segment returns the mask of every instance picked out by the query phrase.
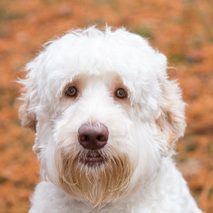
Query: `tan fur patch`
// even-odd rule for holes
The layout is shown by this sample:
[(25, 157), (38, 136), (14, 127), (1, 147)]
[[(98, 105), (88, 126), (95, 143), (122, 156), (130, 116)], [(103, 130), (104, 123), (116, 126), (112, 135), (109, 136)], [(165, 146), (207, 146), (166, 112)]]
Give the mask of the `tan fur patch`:
[(19, 113), (19, 118), (20, 116), (22, 126), (25, 127), (32, 129), (35, 133), (36, 131), (36, 125), (37, 123), (35, 114), (28, 111), (29, 105), (28, 101), (23, 101), (22, 105), (20, 106)]
[[(116, 98), (114, 94), (117, 89), (119, 88), (123, 88), (127, 93), (129, 92), (127, 87), (124, 84), (121, 77), (119, 75), (115, 75), (114, 73), (114, 77), (110, 85), (109, 85), (111, 92), (111, 93), (116, 101), (120, 102), (120, 103), (126, 107), (130, 106), (130, 100), (128, 96), (127, 98), (123, 99)], [(129, 96), (129, 94), (127, 95)]]
[(159, 116), (156, 120), (156, 123), (162, 133), (166, 135), (167, 139), (169, 145), (173, 146), (176, 141), (183, 135), (185, 127), (185, 118), (184, 114), (185, 104), (182, 99), (181, 96), (180, 90), (178, 86), (175, 81), (168, 81), (161, 85), (162, 94), (161, 101), (161, 111)]
[(158, 126), (161, 132), (166, 133), (167, 137), (168, 144), (172, 145), (175, 140), (177, 139), (177, 135), (175, 133), (175, 122), (174, 124), (175, 119), (171, 112), (170, 113), (169, 108), (166, 112), (166, 110), (162, 110), (162, 114), (161, 115), (156, 121), (157, 126)]
[(120, 197), (125, 195), (125, 193), (127, 190), (133, 168), (132, 169), (127, 155), (115, 152), (111, 157), (107, 156), (107, 162), (101, 165), (94, 167), (89, 167), (79, 162), (78, 155), (73, 156), (70, 154), (65, 154), (62, 148), (57, 151), (56, 161), (59, 173), (59, 184), (65, 191), (71, 195), (81, 199), (89, 202), (94, 208), (103, 206), (110, 202), (111, 202)]

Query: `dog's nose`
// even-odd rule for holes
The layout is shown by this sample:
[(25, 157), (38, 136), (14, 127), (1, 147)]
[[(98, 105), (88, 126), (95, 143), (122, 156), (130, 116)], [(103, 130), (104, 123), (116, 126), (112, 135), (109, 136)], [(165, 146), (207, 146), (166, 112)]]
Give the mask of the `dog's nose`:
[(78, 130), (78, 140), (79, 142), (84, 148), (92, 150), (96, 150), (101, 148), (105, 146), (107, 144), (108, 138), (109, 133), (107, 127), (103, 124), (98, 122), (94, 122), (92, 123), (88, 123), (82, 124)]

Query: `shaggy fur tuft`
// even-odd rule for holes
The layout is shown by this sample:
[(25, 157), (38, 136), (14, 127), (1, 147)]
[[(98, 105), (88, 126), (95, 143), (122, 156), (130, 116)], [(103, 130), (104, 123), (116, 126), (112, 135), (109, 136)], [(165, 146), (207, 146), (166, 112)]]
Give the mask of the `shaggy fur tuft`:
[[(127, 191), (128, 186), (132, 173), (132, 169), (127, 156), (123, 154), (119, 154), (108, 151), (110, 154), (100, 153), (100, 154), (107, 157), (105, 165), (95, 166), (89, 167), (80, 162), (79, 158), (88, 153), (77, 153), (76, 156), (71, 156), (67, 154), (67, 150), (61, 150), (57, 150), (57, 155), (56, 160), (57, 170), (59, 174), (59, 185), (68, 193), (73, 196), (77, 197), (81, 200), (85, 200), (93, 206), (93, 208), (104, 206), (104, 205), (114, 201), (122, 196), (124, 196)], [(72, 149), (68, 150), (72, 153)], [(110, 157), (109, 155), (115, 155)]]

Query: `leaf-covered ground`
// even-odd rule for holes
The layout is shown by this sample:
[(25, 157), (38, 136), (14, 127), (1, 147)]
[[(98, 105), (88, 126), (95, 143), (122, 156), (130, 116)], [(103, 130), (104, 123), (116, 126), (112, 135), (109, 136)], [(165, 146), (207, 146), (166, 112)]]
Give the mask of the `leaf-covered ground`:
[(213, 212), (213, 107), (213, 0), (183, 0), (177, 1), (155, 0), (77, 0), (66, 1), (60, 0), (0, 0), (0, 7), (0, 212), (7, 213), (25, 213), (29, 207), (29, 198), (39, 178), (38, 174), (39, 168), (38, 163), (31, 149), (33, 142), (33, 133), (29, 130), (21, 128), (18, 119), (16, 98), (18, 94), (19, 86), (14, 82), (17, 78), (23, 76), (22, 70), (26, 62), (33, 58), (44, 42), (72, 28), (77, 28), (95, 24), (103, 26), (107, 23), (115, 27), (124, 26), (130, 30), (148, 38), (152, 45), (157, 48), (168, 56), (170, 66), (176, 67), (170, 73), (171, 78), (178, 78), (184, 93), (184, 98), (187, 103), (187, 117), (188, 125), (185, 137), (178, 144), (178, 153), (176, 157), (180, 168), (188, 182), (194, 196), (202, 209), (209, 213)]

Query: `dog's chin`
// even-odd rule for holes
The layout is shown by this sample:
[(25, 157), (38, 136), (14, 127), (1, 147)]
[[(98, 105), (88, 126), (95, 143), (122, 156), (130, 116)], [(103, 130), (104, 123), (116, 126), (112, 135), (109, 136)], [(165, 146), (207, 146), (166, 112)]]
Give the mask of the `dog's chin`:
[(112, 149), (106, 153), (102, 150), (97, 151), (95, 150), (85, 150), (82, 152), (78, 152), (68, 151), (73, 154), (67, 154), (64, 149), (59, 149), (56, 153), (56, 166), (58, 173), (58, 179), (57, 184), (65, 191), (73, 197), (78, 200), (89, 203), (94, 207), (100, 207), (105, 205), (110, 202), (114, 201), (126, 195), (128, 188), (133, 169), (133, 167), (130, 162), (128, 156), (125, 154), (120, 153)]

